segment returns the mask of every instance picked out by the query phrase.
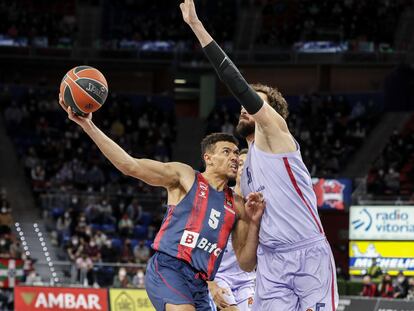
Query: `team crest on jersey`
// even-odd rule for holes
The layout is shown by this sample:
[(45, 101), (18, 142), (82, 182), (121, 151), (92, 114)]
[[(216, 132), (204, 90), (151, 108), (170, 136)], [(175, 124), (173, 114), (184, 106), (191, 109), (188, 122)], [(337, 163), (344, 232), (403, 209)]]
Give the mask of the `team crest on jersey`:
[(203, 198), (206, 198), (207, 191), (208, 189), (208, 185), (204, 184), (206, 183), (200, 182), (199, 183), (199, 196)]

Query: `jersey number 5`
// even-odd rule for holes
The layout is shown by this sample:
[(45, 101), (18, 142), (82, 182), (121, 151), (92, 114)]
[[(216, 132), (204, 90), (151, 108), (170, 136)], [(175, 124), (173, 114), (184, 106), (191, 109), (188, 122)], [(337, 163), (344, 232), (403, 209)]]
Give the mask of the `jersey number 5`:
[(208, 222), (209, 226), (213, 229), (217, 229), (219, 222), (219, 218), (221, 214), (222, 213), (214, 209), (212, 209), (210, 215)]

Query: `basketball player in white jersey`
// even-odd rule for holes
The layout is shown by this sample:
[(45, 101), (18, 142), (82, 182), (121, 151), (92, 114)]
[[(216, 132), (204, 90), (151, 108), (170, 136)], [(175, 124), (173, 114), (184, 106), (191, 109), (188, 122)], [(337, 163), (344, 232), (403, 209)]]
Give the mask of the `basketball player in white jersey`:
[[(254, 297), (256, 271), (246, 272), (241, 269), (237, 261), (236, 255), (233, 249), (231, 237), (230, 237), (219, 268), (214, 280), (215, 281), (209, 282), (209, 289), (215, 303), (219, 310), (232, 311), (251, 311)], [(247, 156), (247, 149), (240, 150), (238, 172), (234, 189), (235, 193), (241, 195), (241, 190), (240, 183), (243, 166)]]
[(237, 68), (205, 29), (197, 16), (193, 0), (186, 0), (180, 6), (184, 21), (189, 25), (201, 44), (204, 52), (220, 77), (242, 106), (241, 114), (237, 130), (248, 141), (249, 151), (242, 176), (241, 187), (244, 195), (254, 191), (263, 192), (267, 207), (261, 222), (257, 260), (256, 292), (253, 310), (268, 311), (335, 311), (338, 301), (335, 267), (331, 250), (325, 236), (317, 210), (316, 198), (309, 173), (303, 162), (300, 151), (300, 147), (289, 131), (286, 121), (288, 114), (287, 103), (281, 94), (275, 89), (261, 85), (253, 87), (247, 83)]

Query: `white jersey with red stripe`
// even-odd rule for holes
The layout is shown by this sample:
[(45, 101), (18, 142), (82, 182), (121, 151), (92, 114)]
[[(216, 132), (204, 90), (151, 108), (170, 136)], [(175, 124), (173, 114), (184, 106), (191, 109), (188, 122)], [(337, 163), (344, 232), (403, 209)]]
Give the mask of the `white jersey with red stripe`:
[(241, 287), (243, 287), (255, 284), (256, 272), (246, 272), (241, 269), (237, 260), (232, 244), (232, 240), (230, 235), (230, 237), (223, 255), (222, 260), (217, 273), (215, 277), (215, 281), (222, 280), (228, 284), (232, 291), (235, 291)]
[(295, 152), (283, 154), (272, 154), (261, 151), (253, 142), (250, 146), (241, 180), (241, 187), (244, 196), (252, 192), (262, 192), (266, 203), (266, 208), (262, 219), (260, 233), (260, 244), (272, 248), (284, 247), (324, 235), (317, 209), (317, 202), (310, 175), (302, 159), (299, 145), (296, 141), (297, 148)]

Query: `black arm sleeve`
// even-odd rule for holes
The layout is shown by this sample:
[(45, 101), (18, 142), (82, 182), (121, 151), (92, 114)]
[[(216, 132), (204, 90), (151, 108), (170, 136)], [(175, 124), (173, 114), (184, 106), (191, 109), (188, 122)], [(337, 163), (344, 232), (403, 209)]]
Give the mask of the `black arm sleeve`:
[(254, 114), (258, 112), (263, 105), (263, 101), (260, 97), (246, 81), (238, 69), (214, 40), (202, 49), (213, 66), (222, 82), (225, 83), (228, 88), (235, 97), (246, 110), (250, 114)]

